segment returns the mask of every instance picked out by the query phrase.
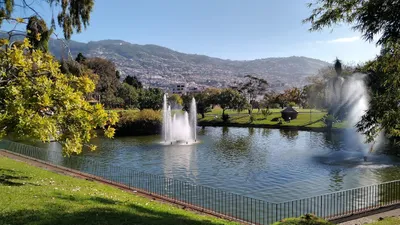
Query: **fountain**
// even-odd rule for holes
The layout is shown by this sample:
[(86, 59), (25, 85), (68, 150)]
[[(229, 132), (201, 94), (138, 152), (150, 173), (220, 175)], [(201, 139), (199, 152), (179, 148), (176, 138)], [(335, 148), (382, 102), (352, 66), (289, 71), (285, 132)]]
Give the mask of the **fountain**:
[[(329, 80), (326, 87), (326, 100), (330, 105), (330, 114), (338, 116), (341, 119), (346, 119), (352, 128), (348, 137), (352, 143), (356, 139), (357, 147), (362, 149), (365, 155), (373, 150), (375, 143), (379, 142), (380, 137), (371, 144), (366, 144), (366, 137), (362, 134), (356, 131), (355, 128), (356, 124), (360, 121), (362, 117), (369, 108), (369, 95), (364, 81), (366, 76), (363, 74), (357, 73), (345, 78), (338, 76)], [(364, 162), (368, 159), (364, 156)]]
[(196, 102), (193, 97), (190, 108), (190, 116), (188, 112), (180, 113), (176, 113), (172, 114), (171, 106), (167, 103), (167, 95), (166, 93), (163, 100), (163, 142), (167, 144), (191, 144), (197, 142), (196, 128), (197, 124), (197, 117)]

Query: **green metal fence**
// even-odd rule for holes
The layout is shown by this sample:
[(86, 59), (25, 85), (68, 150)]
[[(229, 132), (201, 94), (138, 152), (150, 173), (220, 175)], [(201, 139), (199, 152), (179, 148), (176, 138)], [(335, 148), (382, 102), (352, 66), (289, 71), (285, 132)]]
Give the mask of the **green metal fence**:
[(179, 202), (205, 211), (224, 215), (228, 217), (254, 224), (271, 224), (284, 218), (301, 216), (307, 213), (311, 213), (317, 216), (327, 219), (333, 219), (400, 203), (400, 180), (390, 182), (347, 190), (327, 194), (308, 198), (278, 203), (274, 203), (248, 197), (206, 186), (198, 185), (162, 176), (150, 174), (129, 169), (122, 167), (105, 164), (92, 159), (88, 159), (83, 156), (79, 156), (63, 157), (61, 152), (47, 150), (19, 143), (4, 140), (0, 142), (0, 148), (47, 162), (56, 165), (76, 170), (96, 176), (116, 183), (121, 184), (138, 189), (146, 193), (161, 196), (173, 201)]

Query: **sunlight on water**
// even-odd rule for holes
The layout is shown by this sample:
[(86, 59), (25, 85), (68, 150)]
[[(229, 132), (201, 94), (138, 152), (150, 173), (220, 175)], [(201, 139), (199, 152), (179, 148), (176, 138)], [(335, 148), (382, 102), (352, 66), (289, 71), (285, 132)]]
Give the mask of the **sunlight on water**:
[[(93, 158), (105, 164), (113, 165), (164, 176), (221, 189), (243, 195), (260, 199), (277, 202), (301, 198), (352, 188), (384, 182), (400, 178), (399, 158), (391, 156), (375, 154), (370, 156), (368, 162), (363, 161), (363, 151), (354, 149), (346, 140), (347, 133), (319, 133), (300, 131), (288, 131), (252, 128), (207, 128), (197, 130), (201, 144), (195, 145), (159, 145), (160, 136), (132, 137), (110, 139), (96, 139), (93, 143), (99, 145), (98, 151), (84, 153), (85, 157)], [(50, 148), (55, 149), (54, 143)]]

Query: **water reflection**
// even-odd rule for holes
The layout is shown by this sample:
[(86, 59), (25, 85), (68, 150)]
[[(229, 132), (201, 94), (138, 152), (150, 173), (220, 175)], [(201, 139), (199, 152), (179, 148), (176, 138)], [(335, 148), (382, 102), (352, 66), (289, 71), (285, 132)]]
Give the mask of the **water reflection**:
[[(198, 184), (209, 186), (256, 198), (275, 202), (312, 196), (340, 190), (389, 181), (400, 178), (399, 158), (376, 154), (370, 156), (368, 162), (364, 162), (362, 153), (356, 149), (344, 139), (343, 134), (335, 133), (331, 134), (301, 131), (252, 128), (204, 127), (198, 129), (198, 136), (201, 143), (196, 145), (186, 146), (162, 145), (160, 136), (128, 137), (110, 139), (98, 138), (92, 143), (98, 145), (98, 150), (93, 152), (84, 152), (83, 157), (95, 160), (103, 165), (119, 166), (127, 170), (132, 170), (161, 175)], [(60, 153), (59, 144), (46, 144), (47, 148)], [(75, 161), (77, 168), (86, 168), (91, 167), (84, 161)], [(57, 156), (46, 153), (42, 156), (54, 160), (61, 160)]]
[(263, 128), (260, 129), (262, 136), (267, 137), (271, 134), (271, 129)]
[(282, 129), (278, 130), (280, 131), (281, 136), (286, 138), (291, 141), (295, 140), (299, 134), (299, 131), (297, 130)]
[(255, 128), (253, 127), (249, 127), (248, 129), (250, 137), (251, 136), (253, 136), (255, 131)]
[(343, 186), (344, 177), (345, 175), (341, 169), (333, 169), (330, 173), (330, 181), (329, 190), (333, 192), (339, 191), (342, 190)]
[(222, 133), (223, 135), (227, 135), (229, 131), (229, 127), (224, 126), (223, 128), (222, 126)]

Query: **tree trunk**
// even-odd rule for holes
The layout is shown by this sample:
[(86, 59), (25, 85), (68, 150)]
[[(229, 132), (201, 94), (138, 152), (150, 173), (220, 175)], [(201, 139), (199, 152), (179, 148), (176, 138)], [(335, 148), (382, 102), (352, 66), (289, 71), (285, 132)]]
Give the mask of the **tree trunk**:
[(201, 113), (202, 118), (205, 118), (205, 114), (203, 113)]

